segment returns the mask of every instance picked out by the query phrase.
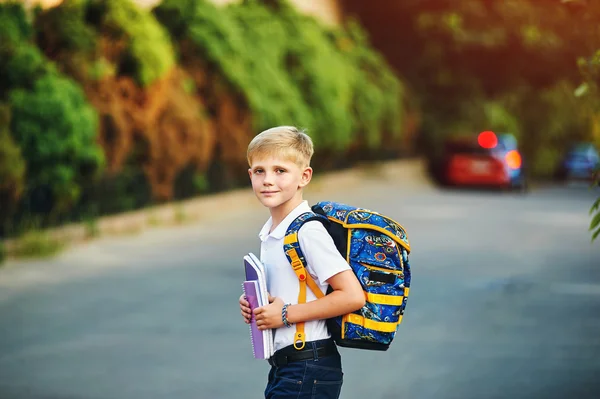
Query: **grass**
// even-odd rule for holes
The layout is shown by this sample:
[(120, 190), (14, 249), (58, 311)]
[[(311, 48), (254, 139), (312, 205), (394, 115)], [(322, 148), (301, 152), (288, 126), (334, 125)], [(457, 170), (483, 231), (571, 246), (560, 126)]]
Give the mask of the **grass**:
[(14, 257), (23, 258), (47, 258), (55, 255), (61, 251), (66, 246), (65, 242), (57, 238), (53, 238), (48, 232), (40, 230), (30, 230), (25, 233), (16, 239), (11, 253)]
[(156, 227), (160, 225), (161, 223), (156, 214), (152, 212), (152, 213), (149, 214), (147, 220), (147, 224), (152, 227)]
[(100, 229), (99, 227), (97, 218), (93, 217), (89, 217), (91, 218), (87, 218), (84, 220), (85, 232), (86, 238), (90, 239), (92, 238), (96, 238), (100, 236)]
[(6, 258), (6, 250), (3, 242), (1, 240), (0, 242), (0, 265), (2, 265), (2, 264)]
[(187, 220), (187, 216), (183, 207), (179, 203), (177, 206), (176, 204), (174, 211), (174, 215), (175, 223), (178, 224), (182, 224)]

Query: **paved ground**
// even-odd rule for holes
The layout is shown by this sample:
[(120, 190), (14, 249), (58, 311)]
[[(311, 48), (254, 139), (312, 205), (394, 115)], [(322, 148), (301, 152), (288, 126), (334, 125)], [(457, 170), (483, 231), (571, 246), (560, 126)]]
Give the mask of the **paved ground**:
[[(406, 226), (412, 246), (413, 284), (405, 318), (392, 348), (386, 353), (343, 350), (346, 380), (341, 396), (346, 399), (513, 398), (599, 398), (600, 390), (600, 243), (590, 244), (588, 209), (597, 193), (580, 186), (542, 188), (526, 196), (485, 192), (439, 191), (431, 188), (407, 189), (400, 185), (384, 186), (378, 181), (367, 181), (355, 188), (355, 193), (333, 192), (322, 186), (308, 195), (311, 201), (326, 198), (359, 204), (390, 215)], [(261, 398), (269, 365), (252, 358), (246, 325), (241, 322), (237, 302), (243, 273), (240, 258), (249, 251), (258, 252), (257, 231), (266, 217), (265, 210), (252, 202), (232, 209), (228, 215), (206, 217), (201, 223), (183, 227), (151, 230), (137, 237), (101, 239), (73, 249), (53, 261), (10, 263), (0, 271), (0, 399), (58, 399)]]

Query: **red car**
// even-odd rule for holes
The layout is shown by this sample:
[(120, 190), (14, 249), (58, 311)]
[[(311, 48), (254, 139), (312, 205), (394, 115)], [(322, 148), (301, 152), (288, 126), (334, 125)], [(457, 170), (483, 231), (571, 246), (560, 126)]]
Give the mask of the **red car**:
[(516, 189), (524, 191), (527, 187), (526, 178), (523, 167), (523, 160), (514, 136), (510, 134), (496, 134), (490, 131), (486, 131), (479, 134), (475, 139), (457, 139), (449, 140), (445, 143), (444, 150), (439, 172), (442, 183), (454, 186), (489, 187), (495, 187), (503, 189)]

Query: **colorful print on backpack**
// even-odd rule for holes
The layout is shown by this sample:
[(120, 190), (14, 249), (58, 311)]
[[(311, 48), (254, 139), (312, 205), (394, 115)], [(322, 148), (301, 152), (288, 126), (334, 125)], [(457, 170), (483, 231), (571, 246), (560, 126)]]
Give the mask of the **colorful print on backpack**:
[(298, 229), (309, 220), (318, 220), (322, 222), (342, 255), (348, 263), (360, 282), (365, 293), (366, 303), (363, 308), (355, 312), (328, 320), (328, 327), (337, 344), (344, 347), (377, 350), (388, 350), (403, 316), (410, 287), (410, 268), (408, 258), (410, 251), (409, 241), (404, 228), (391, 219), (372, 211), (333, 202), (320, 202), (312, 207), (313, 213), (306, 213), (298, 217), (288, 228), (284, 242), (284, 250), (299, 278), (302, 292), (302, 285), (307, 283), (314, 293), (316, 285), (304, 270), (306, 263), (297, 239)]

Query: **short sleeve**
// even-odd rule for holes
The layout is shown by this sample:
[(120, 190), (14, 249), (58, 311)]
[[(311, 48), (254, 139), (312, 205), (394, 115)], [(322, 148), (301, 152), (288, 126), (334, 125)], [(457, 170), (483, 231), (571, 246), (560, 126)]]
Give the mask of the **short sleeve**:
[(318, 221), (309, 221), (301, 227), (298, 234), (300, 246), (308, 265), (308, 272), (312, 275), (317, 277), (320, 284), (325, 284), (329, 278), (345, 270), (350, 270), (350, 266), (338, 251), (331, 237), (322, 224)]

